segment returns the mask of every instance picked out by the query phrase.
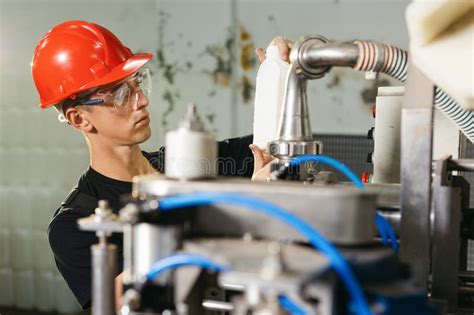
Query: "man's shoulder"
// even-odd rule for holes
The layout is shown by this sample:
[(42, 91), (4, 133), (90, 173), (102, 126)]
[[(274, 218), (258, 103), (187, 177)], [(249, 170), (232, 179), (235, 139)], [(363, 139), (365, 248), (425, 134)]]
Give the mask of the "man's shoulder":
[(165, 146), (163, 146), (158, 149), (160, 150), (150, 152), (142, 151), (142, 153), (145, 157), (155, 169), (159, 172), (163, 173), (164, 171), (165, 150)]
[(76, 187), (71, 192), (56, 211), (48, 227), (48, 236), (49, 242), (55, 256), (56, 260), (64, 261), (68, 260), (72, 250), (80, 248), (88, 248), (95, 240), (95, 235), (90, 233), (85, 233), (78, 228), (77, 224), (77, 220), (81, 218), (86, 217), (94, 213), (97, 204), (97, 200), (80, 192)]
[(97, 206), (98, 199), (82, 192), (76, 187), (69, 194), (66, 198), (61, 204), (54, 214), (49, 226), (48, 233), (54, 233), (54, 230), (58, 229), (62, 230), (62, 228), (68, 229), (72, 227), (76, 227), (76, 223), (79, 218), (88, 216), (92, 214)]

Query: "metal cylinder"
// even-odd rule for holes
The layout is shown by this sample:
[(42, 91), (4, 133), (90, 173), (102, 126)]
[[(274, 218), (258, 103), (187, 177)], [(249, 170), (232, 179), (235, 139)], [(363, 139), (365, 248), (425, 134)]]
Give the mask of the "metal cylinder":
[[(148, 273), (155, 262), (162, 258), (170, 255), (175, 252), (179, 244), (179, 228), (172, 226), (161, 226), (145, 223), (141, 223), (134, 226), (133, 231), (133, 267), (134, 279), (138, 280), (142, 279)], [(162, 284), (166, 283), (169, 278), (169, 273), (164, 273), (155, 280)]]
[(112, 244), (99, 243), (91, 247), (92, 257), (92, 315), (115, 315), (115, 278), (117, 274), (117, 247)]

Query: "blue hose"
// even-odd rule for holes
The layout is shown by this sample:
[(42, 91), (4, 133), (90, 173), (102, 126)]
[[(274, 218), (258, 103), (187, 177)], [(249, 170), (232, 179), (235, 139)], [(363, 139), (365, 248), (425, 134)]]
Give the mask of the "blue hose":
[(363, 315), (368, 315), (372, 313), (366, 300), (362, 290), (357, 281), (350, 266), (334, 246), (308, 224), (293, 214), (271, 203), (256, 198), (228, 193), (192, 193), (181, 195), (168, 197), (160, 200), (159, 207), (160, 211), (167, 211), (179, 208), (197, 206), (203, 206), (218, 203), (224, 203), (235, 204), (251, 208), (256, 211), (273, 217), (278, 219), (292, 227), (308, 238), (309, 243), (326, 255), (335, 271), (339, 274), (342, 280), (346, 285), (353, 302), (356, 307), (357, 313)]
[(375, 218), (377, 229), (378, 230), (381, 237), (384, 245), (386, 245), (388, 244), (388, 240), (387, 235), (386, 228), (384, 220), (384, 218), (376, 213)]
[(299, 306), (291, 300), (291, 299), (284, 295), (280, 295), (282, 296), (279, 296), (279, 303), (282, 308), (290, 314), (293, 315), (306, 315), (306, 312)]
[(198, 255), (192, 254), (176, 254), (161, 259), (154, 264), (151, 269), (146, 275), (147, 280), (151, 281), (157, 277), (160, 274), (165, 271), (185, 266), (198, 266), (204, 269), (211, 270), (217, 272), (228, 271), (229, 268), (213, 261), (206, 257)]
[[(380, 214), (376, 213), (376, 220), (379, 231), (383, 239), (382, 233), (387, 234), (390, 239), (390, 242), (394, 251), (397, 252), (399, 251), (399, 247), (397, 238), (395, 233), (393, 229), (387, 219), (386, 219), (382, 216)], [(386, 244), (389, 242), (385, 239), (384, 244)]]
[[(295, 166), (301, 163), (310, 162), (317, 162), (325, 164), (333, 167), (338, 170), (354, 183), (357, 188), (364, 189), (365, 185), (355, 173), (343, 163), (331, 157), (323, 155), (303, 155), (295, 157), (290, 163), (290, 166)], [(377, 229), (383, 241), (384, 245), (388, 244), (387, 234), (389, 238), (390, 236), (390, 241), (394, 250), (394, 251), (398, 252), (399, 248), (395, 232), (388, 221), (383, 217), (376, 212), (375, 217)]]

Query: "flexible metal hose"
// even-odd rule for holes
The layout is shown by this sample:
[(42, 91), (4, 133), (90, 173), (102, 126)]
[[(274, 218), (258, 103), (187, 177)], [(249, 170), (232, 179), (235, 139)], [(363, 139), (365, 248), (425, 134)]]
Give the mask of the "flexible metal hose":
[[(381, 72), (385, 73), (405, 83), (407, 77), (408, 53), (404, 50), (390, 45), (367, 41), (355, 41), (354, 43), (359, 47), (358, 61), (354, 67), (355, 70)], [(441, 110), (451, 121), (457, 125), (465, 136), (472, 142), (474, 142), (474, 115), (472, 112), (462, 109), (454, 100), (438, 87), (435, 87), (435, 106)]]

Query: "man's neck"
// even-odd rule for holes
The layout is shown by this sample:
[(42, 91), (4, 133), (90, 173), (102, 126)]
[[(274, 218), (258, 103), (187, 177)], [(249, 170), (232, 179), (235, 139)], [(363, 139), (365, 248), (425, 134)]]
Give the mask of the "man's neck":
[(133, 176), (148, 174), (155, 172), (155, 171), (147, 159), (143, 155), (138, 144), (127, 146), (119, 146), (100, 143), (89, 142), (90, 158), (90, 164), (93, 169), (105, 176), (122, 181), (132, 181)]

